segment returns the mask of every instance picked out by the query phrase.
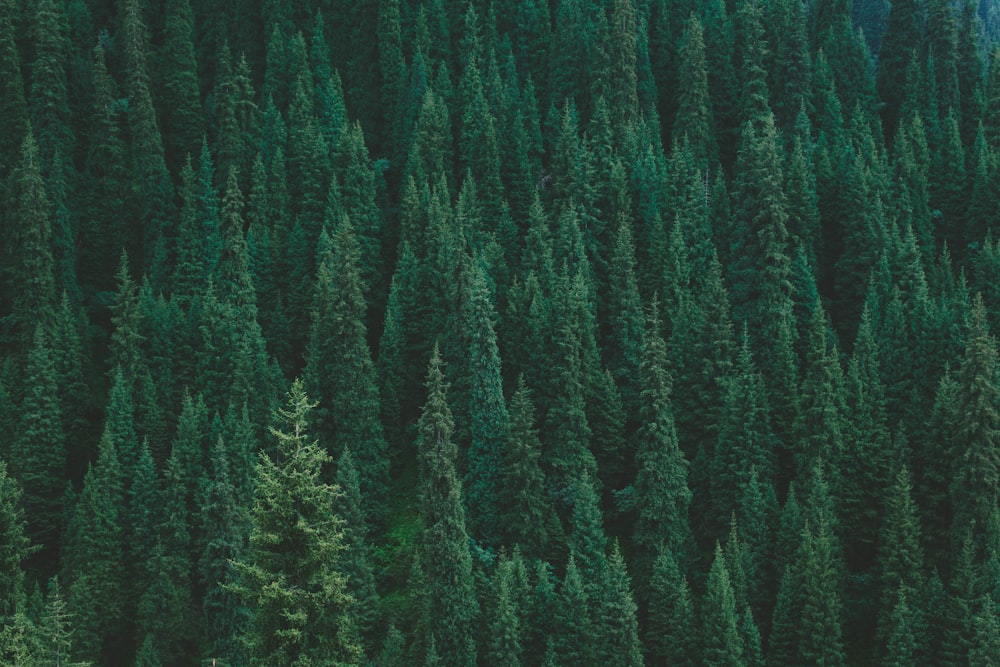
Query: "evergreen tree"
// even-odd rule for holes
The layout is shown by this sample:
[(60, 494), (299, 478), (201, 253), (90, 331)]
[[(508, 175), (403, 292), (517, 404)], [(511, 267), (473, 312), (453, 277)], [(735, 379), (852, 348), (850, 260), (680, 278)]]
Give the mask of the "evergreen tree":
[(440, 354), (435, 348), (428, 372), (427, 387), (428, 397), (418, 425), (418, 451), (420, 474), (419, 498), (423, 531), (419, 549), (422, 568), (427, 577), (431, 639), (439, 652), (443, 665), (473, 667), (476, 659), (476, 646), (472, 631), (478, 615), (478, 609), (472, 576), (472, 563), (461, 495), (461, 486), (455, 471), (456, 448), (451, 439), (454, 424), (446, 397), (446, 387)]
[(5, 273), (7, 291), (12, 295), (11, 309), (17, 328), (17, 341), (22, 351), (30, 348), (36, 325), (41, 325), (50, 336), (55, 317), (56, 299), (50, 206), (42, 176), (38, 147), (30, 131), (24, 138), (17, 167), (12, 174), (9, 192), (11, 207), (7, 215), (9, 232), (5, 235), (11, 252)]
[(353, 227), (349, 219), (343, 218), (332, 239), (324, 234), (321, 240), (319, 267), (316, 283), (314, 317), (307, 357), (305, 380), (319, 404), (310, 417), (318, 438), (326, 450), (338, 455), (349, 445), (356, 457), (361, 484), (363, 506), (369, 520), (378, 524), (383, 518), (388, 470), (385, 439), (379, 416), (379, 397), (374, 368), (366, 336), (363, 292), (358, 271), (359, 251)]
[(23, 564), (33, 550), (26, 532), (23, 511), (20, 502), (21, 493), (16, 480), (8, 475), (6, 462), (0, 460), (0, 533), (3, 537), (0, 550), (0, 616), (3, 620), (3, 629), (0, 633), (0, 647), (3, 651), (5, 659), (9, 657), (15, 637), (15, 619), (23, 610), (25, 596)]
[(349, 614), (359, 633), (369, 655), (373, 653), (374, 645), (373, 641), (375, 627), (378, 620), (378, 598), (375, 586), (375, 576), (366, 522), (362, 507), (360, 480), (349, 447), (345, 447), (337, 463), (336, 483), (343, 493), (337, 499), (334, 508), (336, 515), (345, 520), (344, 537), (345, 549), (342, 569), (347, 581), (347, 590), (353, 599)]
[(997, 344), (989, 331), (982, 299), (976, 298), (969, 324), (970, 330), (964, 358), (957, 377), (958, 391), (952, 408), (954, 412), (953, 453), (958, 458), (957, 475), (952, 482), (952, 502), (955, 515), (953, 531), (958, 534), (973, 522), (980, 526), (988, 525), (995, 505), (997, 484), (993, 481), (1000, 472), (999, 450), (996, 443), (1000, 401), (997, 391)]
[(501, 528), (499, 513), (500, 481), (504, 445), (508, 438), (508, 416), (503, 394), (500, 360), (494, 328), (495, 311), (491, 302), (490, 288), (483, 268), (474, 263), (467, 298), (466, 328), (469, 341), (470, 377), (470, 425), (471, 439), (465, 488), (465, 495), (473, 536), (485, 546), (494, 546), (499, 543)]
[(329, 458), (307, 434), (308, 413), (314, 406), (305, 394), (301, 380), (294, 382), (285, 406), (276, 413), (278, 424), (270, 429), (277, 446), (275, 459), (262, 451), (258, 464), (254, 503), (251, 513), (250, 549), (245, 560), (238, 561), (238, 590), (252, 610), (254, 622), (244, 638), (252, 664), (285, 665), (333, 661), (340, 664), (358, 664), (361, 652), (350, 613), (351, 599), (341, 565), (344, 520), (331, 511), (340, 489), (321, 481), (321, 471)]
[(683, 554), (689, 546), (690, 532), (687, 515), (692, 495), (687, 483), (687, 462), (678, 445), (669, 396), (670, 385), (666, 367), (666, 346), (659, 332), (659, 319), (654, 305), (645, 336), (641, 371), (642, 403), (637, 460), (639, 468), (635, 481), (635, 500), (639, 513), (636, 529), (636, 541), (644, 562), (643, 571), (647, 571), (656, 555), (665, 547), (675, 554)]
[(604, 587), (597, 616), (597, 658), (601, 664), (625, 667), (640, 667), (644, 664), (642, 646), (640, 642), (637, 615), (637, 609), (624, 559), (616, 541), (610, 554)]
[(735, 667), (746, 664), (744, 658), (744, 649), (739, 632), (739, 625), (729, 572), (721, 547), (717, 543), (713, 563), (708, 577), (706, 597), (703, 603), (703, 641), (702, 658), (703, 664)]
[(160, 51), (160, 66), (156, 70), (163, 122), (163, 132), (167, 162), (176, 171), (186, 156), (193, 155), (197, 151), (203, 132), (200, 91), (194, 40), (194, 23), (190, 0), (170, 0), (163, 9), (164, 23), (163, 44)]
[(509, 418), (509, 427), (506, 445), (503, 451), (499, 490), (500, 523), (510, 544), (519, 544), (526, 556), (541, 557), (561, 529), (555, 516), (548, 497), (545, 493), (545, 479), (540, 466), (541, 444), (535, 422), (535, 412), (530, 392), (522, 374), (508, 408)]
[(125, 618), (125, 549), (122, 513), (125, 507), (122, 471), (113, 434), (108, 427), (102, 437), (97, 461), (88, 471), (84, 479), (83, 489), (74, 509), (72, 523), (68, 531), (73, 538), (70, 544), (71, 559), (67, 565), (70, 583), (67, 602), (75, 621), (74, 654), (95, 662), (125, 652), (128, 639)]
[(25, 373), (25, 389), (20, 411), (21, 424), (11, 450), (12, 473), (20, 482), (22, 489), (22, 501), (27, 521), (27, 535), (38, 551), (31, 560), (31, 566), (43, 577), (54, 572), (61, 536), (62, 504), (67, 468), (66, 443), (62, 422), (58, 383), (51, 345), (40, 325), (36, 330)]

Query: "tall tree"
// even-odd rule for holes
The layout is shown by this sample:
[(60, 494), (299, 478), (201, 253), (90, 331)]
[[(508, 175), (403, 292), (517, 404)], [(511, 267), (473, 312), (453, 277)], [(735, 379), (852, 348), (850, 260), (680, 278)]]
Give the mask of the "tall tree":
[(427, 380), (427, 399), (418, 426), (419, 489), (420, 511), (423, 528), (419, 551), (422, 568), (427, 579), (431, 638), (438, 649), (442, 665), (458, 667), (473, 667), (476, 663), (476, 644), (472, 633), (479, 613), (472, 575), (472, 563), (461, 495), (461, 487), (455, 468), (457, 449), (451, 439), (454, 426), (452, 415), (447, 402), (443, 366), (439, 352), (435, 349), (430, 362)]
[(333, 661), (338, 664), (359, 664), (361, 652), (350, 613), (351, 598), (347, 591), (347, 581), (340, 568), (343, 549), (343, 520), (331, 511), (340, 489), (321, 480), (322, 470), (329, 458), (307, 432), (309, 411), (316, 406), (307, 398), (301, 381), (294, 381), (285, 404), (276, 414), (277, 425), (270, 428), (277, 445), (275, 458), (262, 451), (258, 462), (254, 504), (251, 513), (250, 547), (246, 559), (238, 561), (238, 589), (253, 611), (253, 624), (245, 636), (252, 664), (291, 665)]
[(319, 405), (310, 417), (317, 436), (328, 452), (339, 456), (345, 446), (350, 446), (356, 459), (361, 480), (363, 506), (369, 520), (378, 523), (382, 522), (388, 481), (387, 447), (379, 413), (379, 396), (374, 367), (367, 341), (363, 289), (359, 273), (359, 248), (351, 220), (345, 217), (339, 223), (332, 238), (324, 233), (321, 239), (318, 274), (316, 279), (314, 315), (307, 356), (305, 381)]
[(21, 424), (11, 452), (12, 472), (19, 481), (23, 489), (22, 502), (26, 512), (28, 536), (39, 551), (33, 557), (31, 563), (42, 578), (54, 573), (61, 536), (62, 504), (67, 468), (66, 445), (58, 387), (51, 344), (40, 325), (36, 330), (25, 373), (25, 389), (20, 411)]

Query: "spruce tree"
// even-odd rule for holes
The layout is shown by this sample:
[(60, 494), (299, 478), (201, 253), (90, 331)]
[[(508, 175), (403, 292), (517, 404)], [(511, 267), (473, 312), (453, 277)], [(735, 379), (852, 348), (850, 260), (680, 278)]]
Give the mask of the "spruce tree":
[(36, 330), (25, 373), (25, 389), (20, 411), (21, 424), (11, 450), (12, 473), (20, 482), (22, 489), (22, 501), (27, 520), (27, 535), (38, 550), (30, 562), (39, 575), (44, 577), (54, 572), (59, 545), (61, 541), (62, 504), (67, 468), (66, 443), (62, 420), (57, 377), (54, 366), (54, 353), (47, 337), (40, 325)]
[(476, 660), (476, 645), (472, 631), (479, 613), (472, 576), (472, 563), (463, 507), (461, 486), (455, 470), (456, 446), (451, 440), (454, 424), (447, 400), (442, 361), (436, 348), (430, 362), (427, 380), (427, 399), (418, 426), (419, 492), (422, 533), (419, 545), (420, 560), (427, 579), (429, 603), (428, 618), (432, 620), (431, 637), (444, 665), (459, 667), (472, 667)]
[(690, 534), (688, 511), (692, 496), (687, 481), (687, 462), (678, 445), (669, 396), (670, 388), (666, 365), (666, 346), (658, 332), (659, 321), (655, 305), (646, 330), (641, 371), (641, 422), (637, 462), (639, 468), (635, 481), (635, 499), (639, 514), (636, 530), (636, 541), (641, 553), (643, 571), (647, 571), (662, 548), (669, 548), (672, 553), (683, 554), (689, 546)]
[(714, 559), (708, 578), (706, 595), (703, 605), (703, 619), (702, 623), (703, 635), (702, 664), (715, 666), (736, 667), (746, 664), (744, 658), (744, 649), (739, 632), (739, 622), (736, 611), (729, 571), (721, 547), (716, 543)]
[(494, 327), (495, 313), (485, 270), (474, 262), (466, 303), (466, 331), (469, 342), (468, 357), (470, 361), (470, 425), (471, 441), (468, 453), (468, 471), (465, 484), (465, 498), (474, 537), (486, 546), (494, 546), (499, 543), (501, 532), (499, 505), (504, 446), (508, 439), (508, 415), (503, 392), (499, 352)]
[(276, 442), (275, 458), (262, 451), (258, 462), (254, 504), (251, 513), (250, 546), (246, 557), (237, 562), (237, 589), (252, 610), (253, 623), (244, 636), (251, 664), (286, 665), (333, 661), (339, 664), (359, 664), (361, 652), (350, 613), (351, 599), (341, 567), (344, 520), (331, 510), (340, 489), (321, 480), (322, 470), (329, 458), (307, 432), (309, 411), (316, 406), (307, 398), (301, 381), (295, 381), (287, 397), (286, 406), (277, 411), (271, 433)]
[(332, 239), (324, 233), (321, 242), (318, 274), (316, 280), (314, 316), (307, 355), (305, 381), (319, 404), (309, 417), (322, 446), (330, 453), (339, 456), (345, 446), (350, 446), (356, 458), (361, 481), (362, 501), (368, 520), (378, 524), (383, 520), (388, 468), (385, 437), (380, 419), (378, 387), (366, 335), (363, 289), (358, 270), (359, 248), (351, 221), (345, 217), (338, 226)]

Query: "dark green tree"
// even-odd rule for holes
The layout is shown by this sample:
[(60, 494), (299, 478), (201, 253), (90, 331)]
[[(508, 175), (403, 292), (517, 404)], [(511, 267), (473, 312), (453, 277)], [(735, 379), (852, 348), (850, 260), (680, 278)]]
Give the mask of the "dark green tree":
[(712, 567), (708, 576), (706, 597), (703, 602), (702, 621), (703, 640), (702, 651), (702, 664), (717, 666), (738, 667), (745, 664), (743, 643), (739, 633), (739, 621), (736, 611), (734, 595), (726, 560), (721, 548), (717, 543)]
[(685, 554), (690, 545), (690, 528), (688, 522), (688, 510), (692, 497), (687, 481), (688, 463), (678, 445), (669, 396), (670, 382), (666, 365), (666, 346), (659, 332), (659, 319), (655, 305), (648, 322), (645, 338), (641, 371), (641, 425), (638, 434), (639, 441), (637, 457), (638, 470), (634, 485), (635, 502), (639, 513), (635, 533), (644, 572), (648, 572), (656, 556), (665, 547), (675, 554)]
[(343, 217), (331, 239), (324, 233), (321, 242), (318, 273), (316, 281), (314, 314), (304, 379), (319, 404), (310, 416), (317, 437), (328, 452), (339, 455), (347, 445), (351, 448), (356, 459), (361, 482), (363, 508), (369, 521), (380, 523), (383, 519), (388, 477), (387, 447), (379, 413), (379, 392), (366, 334), (363, 288), (358, 270), (359, 248), (351, 221)]
[(466, 304), (466, 331), (469, 342), (468, 357), (470, 361), (470, 425), (471, 441), (468, 453), (467, 473), (464, 490), (473, 536), (485, 546), (495, 546), (500, 542), (501, 531), (499, 499), (504, 447), (508, 440), (508, 415), (503, 393), (500, 359), (494, 327), (495, 314), (487, 276), (482, 266), (474, 261)]
[(36, 330), (25, 373), (24, 394), (20, 410), (20, 426), (11, 448), (11, 473), (19, 480), (22, 490), (22, 501), (27, 521), (27, 535), (38, 550), (29, 563), (42, 579), (55, 571), (58, 549), (61, 540), (62, 504), (67, 468), (66, 444), (62, 421), (58, 379), (54, 365), (54, 352), (48, 338), (40, 325)]
[(419, 489), (420, 511), (423, 528), (419, 546), (420, 559), (427, 578), (431, 638), (438, 649), (443, 665), (458, 667), (472, 667), (476, 661), (476, 644), (472, 633), (479, 612), (472, 575), (472, 564), (461, 494), (461, 486), (455, 470), (456, 446), (451, 440), (454, 424), (446, 396), (446, 387), (440, 355), (436, 348), (430, 362), (427, 383), (428, 396), (418, 426)]
[(545, 479), (540, 466), (542, 446), (535, 421), (535, 412), (530, 389), (521, 375), (508, 409), (509, 427), (506, 445), (503, 451), (499, 490), (500, 524), (503, 528), (509, 543), (520, 545), (523, 552), (530, 557), (539, 557), (544, 554), (561, 529), (545, 490)]

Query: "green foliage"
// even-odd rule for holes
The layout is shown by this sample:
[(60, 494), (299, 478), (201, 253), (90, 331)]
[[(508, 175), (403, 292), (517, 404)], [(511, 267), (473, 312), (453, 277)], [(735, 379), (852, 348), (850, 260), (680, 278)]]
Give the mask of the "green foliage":
[(476, 647), (472, 630), (479, 611), (472, 576), (472, 562), (459, 481), (455, 470), (456, 446), (451, 440), (454, 424), (446, 396), (446, 388), (440, 354), (435, 348), (427, 375), (427, 399), (418, 426), (419, 489), (420, 511), (423, 527), (419, 548), (420, 557), (428, 588), (428, 618), (433, 646), (439, 647), (442, 664), (469, 667), (476, 663)]
[(358, 664), (361, 653), (355, 627), (349, 615), (351, 600), (340, 564), (344, 548), (343, 519), (331, 511), (340, 489), (321, 480), (322, 468), (329, 458), (306, 433), (310, 409), (315, 408), (304, 392), (302, 381), (294, 382), (284, 407), (276, 412), (277, 425), (270, 428), (277, 445), (274, 458), (262, 451), (258, 463), (248, 552), (245, 560), (236, 561), (238, 576), (235, 587), (251, 610), (252, 624), (243, 637), (252, 664), (283, 665), (307, 664), (319, 661), (337, 664)]

